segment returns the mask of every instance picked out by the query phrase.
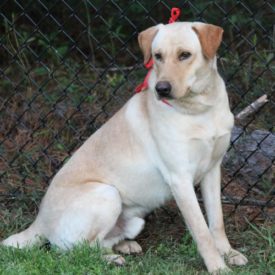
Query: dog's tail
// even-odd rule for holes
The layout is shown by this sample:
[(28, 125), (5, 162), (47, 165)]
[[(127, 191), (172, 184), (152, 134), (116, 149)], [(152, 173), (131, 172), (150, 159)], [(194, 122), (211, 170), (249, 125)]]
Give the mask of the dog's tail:
[(35, 222), (30, 226), (30, 227), (23, 231), (19, 233), (12, 235), (0, 243), (1, 244), (5, 246), (10, 246), (18, 248), (29, 247), (29, 246), (38, 245), (42, 244), (43, 240), (43, 236), (40, 231), (39, 228)]

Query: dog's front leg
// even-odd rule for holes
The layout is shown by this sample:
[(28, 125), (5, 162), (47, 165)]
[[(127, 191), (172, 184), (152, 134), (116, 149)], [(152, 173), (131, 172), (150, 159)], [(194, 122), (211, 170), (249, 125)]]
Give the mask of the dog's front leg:
[(214, 240), (215, 244), (221, 255), (227, 257), (230, 264), (239, 265), (246, 265), (247, 261), (246, 257), (236, 250), (232, 249), (225, 232), (224, 226), (222, 209), (221, 200), (221, 184), (220, 161), (208, 172), (204, 178), (201, 183), (201, 189), (208, 219), (209, 228)]
[(193, 180), (191, 176), (189, 177), (185, 175), (182, 177), (174, 177), (171, 181), (170, 187), (178, 206), (193, 237), (197, 245), (199, 251), (204, 261), (209, 272), (213, 273), (217, 273), (220, 271), (224, 271), (228, 269), (223, 259), (217, 249), (209, 230), (200, 208), (195, 192), (193, 184)]

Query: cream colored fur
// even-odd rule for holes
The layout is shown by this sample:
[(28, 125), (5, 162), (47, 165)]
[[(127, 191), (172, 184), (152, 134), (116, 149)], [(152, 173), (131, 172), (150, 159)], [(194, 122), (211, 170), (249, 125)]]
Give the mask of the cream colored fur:
[[(34, 244), (42, 238), (48, 239), (51, 243), (66, 249), (84, 240), (93, 245), (97, 242), (103, 247), (109, 248), (116, 247), (119, 252), (129, 253), (142, 251), (136, 242), (128, 242), (124, 239), (134, 239), (144, 227), (144, 215), (162, 205), (169, 199), (174, 198), (193, 237), (209, 272), (228, 270), (223, 258), (228, 255), (230, 264), (244, 265), (247, 261), (242, 254), (232, 249), (224, 231), (220, 193), (220, 164), (229, 144), (231, 130), (233, 126), (233, 116), (230, 111), (224, 82), (217, 72), (216, 57), (210, 54), (216, 51), (210, 39), (202, 40), (215, 26), (198, 23), (174, 23), (169, 25), (159, 25), (140, 34), (139, 39), (142, 49), (154, 57), (155, 53), (161, 53), (162, 61), (156, 60), (149, 81), (149, 89), (132, 97), (120, 110), (79, 148), (53, 179), (42, 202), (37, 218), (29, 228), (4, 240), (2, 244), (9, 246), (22, 247)], [(168, 99), (170, 106), (163, 103), (156, 94), (155, 86), (158, 81), (170, 81), (172, 88), (172, 99)], [(200, 183), (208, 219), (208, 226), (203, 216), (193, 188)], [(179, 61), (178, 56), (181, 51), (191, 52), (189, 59)], [(221, 36), (222, 29), (216, 27), (215, 31)], [(203, 53), (207, 50), (207, 56)]]

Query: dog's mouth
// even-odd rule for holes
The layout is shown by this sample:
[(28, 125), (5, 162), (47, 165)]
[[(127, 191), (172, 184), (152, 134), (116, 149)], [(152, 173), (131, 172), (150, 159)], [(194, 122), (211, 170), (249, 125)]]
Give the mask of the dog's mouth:
[(175, 98), (171, 95), (162, 96), (160, 95), (159, 95), (156, 91), (156, 96), (158, 100), (172, 100)]
[(174, 100), (180, 102), (186, 101), (187, 100), (191, 97), (194, 97), (195, 96), (192, 92), (190, 88), (188, 87), (186, 91), (180, 96), (176, 96), (171, 93), (168, 95), (162, 96), (164, 95), (160, 95), (155, 91), (156, 98), (159, 100)]

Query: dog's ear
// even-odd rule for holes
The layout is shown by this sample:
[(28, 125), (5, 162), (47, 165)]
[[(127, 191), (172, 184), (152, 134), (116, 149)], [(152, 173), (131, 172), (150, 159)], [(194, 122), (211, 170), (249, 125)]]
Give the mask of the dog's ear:
[(158, 31), (158, 26), (153, 26), (155, 27), (151, 27), (139, 33), (138, 38), (139, 45), (143, 53), (144, 57), (144, 64), (147, 64), (151, 57), (151, 50), (152, 42), (154, 38)]
[(222, 28), (211, 24), (198, 23), (194, 23), (192, 27), (193, 29), (196, 33), (197, 34), (201, 44), (203, 53), (206, 58), (210, 59), (214, 58), (215, 55), (220, 45), (222, 40), (223, 30)]

